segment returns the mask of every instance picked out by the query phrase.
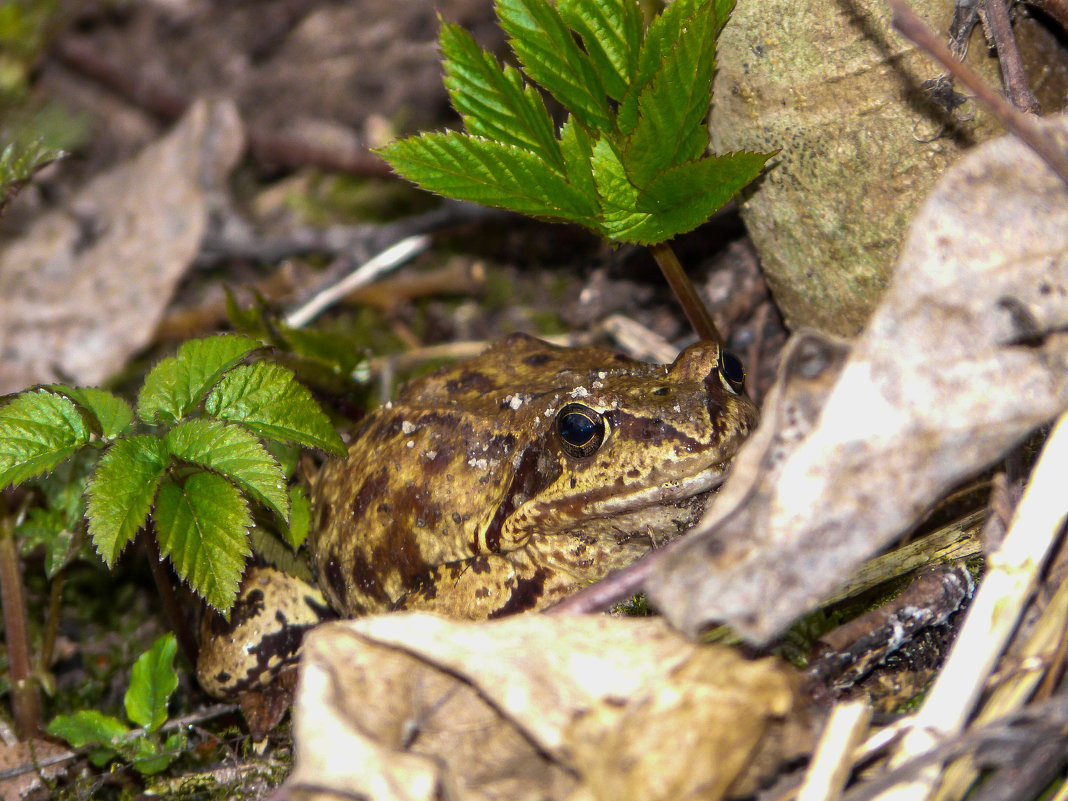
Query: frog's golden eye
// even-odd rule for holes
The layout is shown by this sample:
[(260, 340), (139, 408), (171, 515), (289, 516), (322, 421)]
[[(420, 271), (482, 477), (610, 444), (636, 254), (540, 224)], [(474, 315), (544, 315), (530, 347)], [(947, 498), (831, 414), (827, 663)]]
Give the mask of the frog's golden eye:
[(718, 365), (718, 369), (722, 383), (729, 391), (736, 395), (741, 394), (744, 389), (745, 379), (745, 370), (739, 358), (731, 352), (721, 350)]
[(561, 446), (565, 453), (576, 458), (588, 457), (598, 449), (604, 440), (606, 432), (605, 422), (601, 414), (583, 404), (569, 403), (557, 413), (556, 424)]

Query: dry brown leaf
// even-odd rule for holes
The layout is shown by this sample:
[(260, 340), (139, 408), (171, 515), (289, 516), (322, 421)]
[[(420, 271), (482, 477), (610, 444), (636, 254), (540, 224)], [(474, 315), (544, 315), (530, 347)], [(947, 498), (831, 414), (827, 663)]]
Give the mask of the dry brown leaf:
[(35, 739), (7, 745), (0, 745), (0, 772), (13, 771), (23, 771), (0, 781), (0, 798), (4, 801), (21, 801), (31, 793), (38, 792), (44, 788), (46, 779), (53, 779), (67, 771), (75, 754), (68, 749), (42, 739)]
[[(856, 567), (910, 527), (949, 488), (991, 463), (1033, 429), (1068, 407), (1068, 188), (1026, 147), (1009, 136), (978, 147), (949, 170), (915, 219), (889, 291), (824, 397), (805, 375), (806, 353), (834, 352), (841, 346), (819, 344), (814, 334), (800, 335), (786, 358), (782, 386), (769, 398), (762, 427), (737, 457), (734, 473), (708, 516), (670, 556), (658, 564), (647, 586), (654, 604), (680, 628), (693, 634), (714, 621), (728, 622), (751, 641), (766, 642), (846, 579)], [(1068, 121), (1063, 116), (1046, 124), (1064, 146), (1068, 141)], [(834, 376), (832, 357), (816, 358)]]
[(198, 102), (168, 136), (144, 149), (135, 159), (91, 181), (67, 209), (55, 210), (36, 219), (23, 236), (0, 251), (0, 393), (17, 391), (37, 382), (66, 381), (81, 384), (98, 384), (120, 369), (129, 357), (148, 343), (178, 282), (198, 252), (208, 219), (211, 192), (220, 188), (242, 149), (243, 134), (233, 104)]
[(395, 799), (601, 799), (642, 801), (722, 798), (729, 789), (752, 785), (753, 773), (806, 745), (807, 725), (797, 697), (795, 672), (775, 659), (748, 661), (727, 647), (694, 645), (669, 629), (662, 621), (581, 616), (564, 619), (529, 615), (476, 624), (411, 612), (329, 624), (314, 631), (307, 639), (295, 721), (296, 767), (286, 787), (289, 797), (331, 797), (332, 791), (383, 801)]

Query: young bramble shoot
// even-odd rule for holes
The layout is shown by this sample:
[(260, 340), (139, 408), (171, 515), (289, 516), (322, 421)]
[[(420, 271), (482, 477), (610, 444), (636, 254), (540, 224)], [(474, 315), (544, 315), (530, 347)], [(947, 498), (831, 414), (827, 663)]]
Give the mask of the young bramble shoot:
[(144, 775), (155, 774), (167, 768), (185, 749), (185, 735), (180, 730), (161, 742), (157, 733), (168, 719), (168, 701), (178, 685), (178, 677), (173, 666), (178, 644), (172, 633), (159, 638), (148, 651), (139, 657), (133, 668), (130, 683), (124, 699), (127, 718), (141, 729), (132, 729), (119, 719), (95, 710), (81, 710), (74, 714), (57, 716), (48, 727), (49, 734), (63, 738), (75, 748), (90, 748), (89, 758), (96, 766), (103, 766), (113, 759), (120, 758), (131, 763), (134, 768)]
[[(720, 155), (708, 154), (707, 116), (715, 67), (714, 45), (735, 0), (675, 0), (643, 31), (641, 11), (634, 0), (496, 0), (497, 15), (523, 72), (501, 64), (460, 27), (443, 22), (440, 39), (447, 90), (466, 132), (428, 133), (391, 143), (377, 152), (402, 176), (434, 193), (546, 218), (580, 224), (615, 242), (655, 245), (698, 226), (759, 174), (770, 154), (743, 152)], [(536, 86), (559, 102), (569, 115), (557, 130)]]
[[(84, 491), (90, 541), (109, 568), (150, 519), (154, 522), (161, 552), (169, 558), (177, 574), (211, 605), (225, 614), (232, 605), (249, 552), (250, 499), (274, 515), (286, 540), (298, 548), (308, 529), (307, 499), (299, 488), (287, 486), (286, 473), (267, 445), (282, 453), (281, 444), (312, 447), (343, 456), (346, 448), (310, 393), (288, 369), (267, 361), (243, 362), (260, 344), (249, 337), (222, 335), (188, 342), (148, 373), (134, 410), (123, 400), (105, 390), (56, 386), (26, 391), (0, 408), (0, 489), (49, 473), (79, 454), (95, 457)], [(72, 514), (80, 514), (80, 499), (66, 501), (66, 514), (36, 515), (31, 530), (41, 538), (69, 531)], [(56, 563), (67, 553), (57, 546)]]

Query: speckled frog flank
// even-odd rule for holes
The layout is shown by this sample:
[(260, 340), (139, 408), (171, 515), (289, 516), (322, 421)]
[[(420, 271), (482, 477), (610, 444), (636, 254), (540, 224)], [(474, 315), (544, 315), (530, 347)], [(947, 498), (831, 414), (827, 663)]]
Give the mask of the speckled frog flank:
[(394, 402), (368, 415), (357, 433), (347, 459), (325, 465), (314, 492), (315, 518), (310, 546), (315, 570), (328, 602), (344, 615), (426, 607), (457, 617), (479, 619), (544, 607), (682, 533), (700, 515), (709, 491), (716, 486), (757, 417), (753, 404), (727, 379), (718, 348), (710, 342), (692, 345), (669, 366), (646, 364), (600, 348), (558, 348), (525, 335), (512, 335), (477, 357), (408, 384)]

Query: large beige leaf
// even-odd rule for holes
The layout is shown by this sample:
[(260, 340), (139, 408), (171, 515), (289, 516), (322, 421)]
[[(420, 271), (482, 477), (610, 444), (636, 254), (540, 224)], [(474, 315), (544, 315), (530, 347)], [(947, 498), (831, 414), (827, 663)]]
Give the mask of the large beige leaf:
[(530, 614), (492, 622), (453, 621), (412, 612), (320, 626), (307, 640), (296, 712), (296, 766), (285, 790), (288, 798), (332, 798), (335, 791), (380, 801), (396, 799), (591, 799), (648, 801), (721, 798), (730, 790), (751, 789), (755, 775), (807, 740), (793, 670), (772, 659), (748, 661), (726, 647), (693, 645), (660, 621), (581, 616), (565, 619)]
[[(713, 621), (727, 621), (753, 641), (767, 641), (839, 584), (861, 563), (908, 529), (949, 488), (988, 465), (1036, 427), (1068, 407), (1068, 189), (1026, 146), (1007, 136), (977, 148), (948, 171), (914, 221), (889, 292), (843, 364), (845, 348), (808, 333), (799, 336), (785, 355), (781, 381), (766, 405), (762, 426), (736, 459), (734, 471), (706, 520), (656, 569), (647, 587), (656, 606), (685, 631), (695, 632)], [(1068, 143), (1068, 123), (1062, 116), (1046, 126), (1064, 146)]]
[(148, 343), (178, 283), (198, 252), (207, 223), (212, 191), (218, 191), (242, 150), (243, 134), (233, 104), (200, 102), (194, 105), (172, 132), (130, 161), (91, 181), (68, 207), (39, 216), (22, 236), (0, 251), (0, 393), (17, 391), (35, 383), (61, 381), (97, 385), (122, 367), (128, 358)]

